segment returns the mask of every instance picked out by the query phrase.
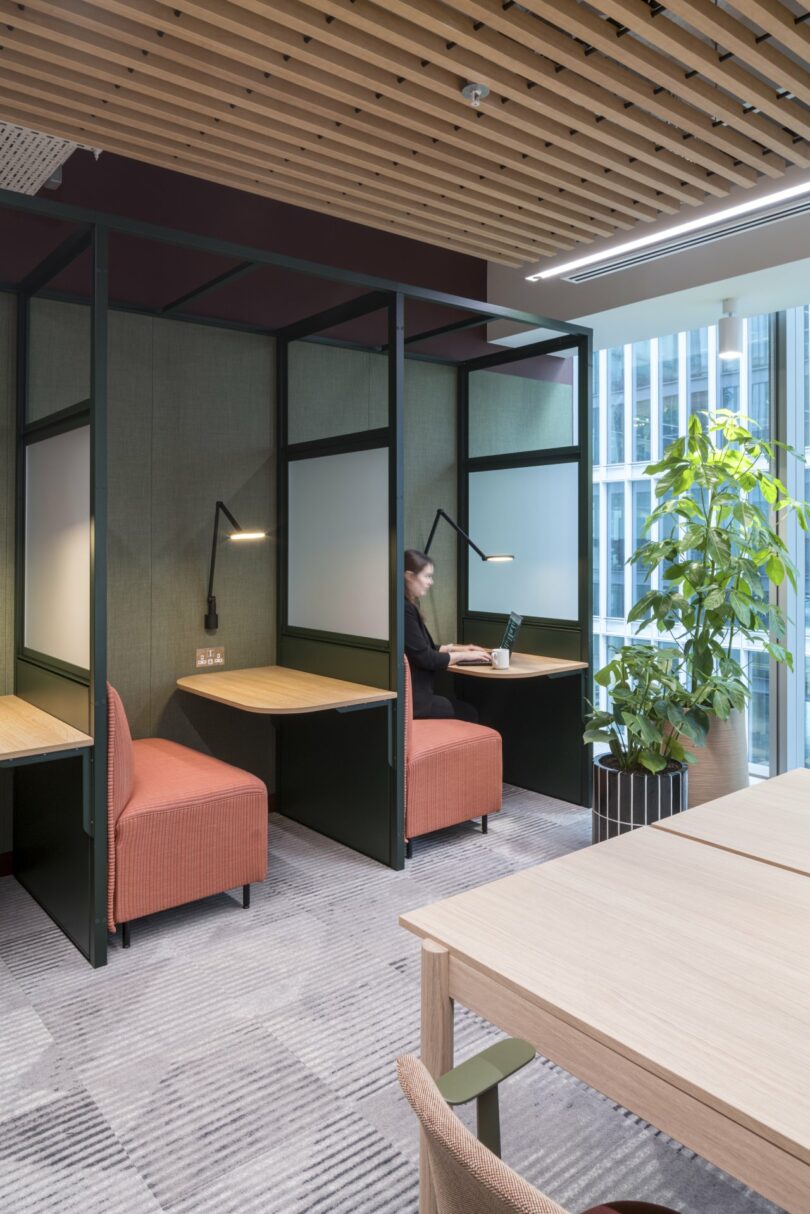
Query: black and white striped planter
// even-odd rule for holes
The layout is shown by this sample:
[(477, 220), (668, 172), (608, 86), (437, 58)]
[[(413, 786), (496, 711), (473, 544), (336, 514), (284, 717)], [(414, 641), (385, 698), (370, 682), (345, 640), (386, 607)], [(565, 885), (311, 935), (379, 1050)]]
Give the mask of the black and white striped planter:
[(633, 774), (622, 772), (610, 765), (611, 755), (600, 755), (594, 759), (594, 789), (592, 819), (592, 842), (596, 843), (683, 811), (688, 808), (688, 768), (686, 764), (678, 764), (678, 769), (657, 774)]

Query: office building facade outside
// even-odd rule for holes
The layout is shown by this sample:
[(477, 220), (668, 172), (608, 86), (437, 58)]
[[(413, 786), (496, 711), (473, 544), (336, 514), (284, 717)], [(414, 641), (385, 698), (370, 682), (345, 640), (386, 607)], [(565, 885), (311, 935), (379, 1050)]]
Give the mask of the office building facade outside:
[[(804, 453), (804, 472), (797, 463), (793, 492), (810, 500), (810, 306), (744, 320), (744, 355), (738, 360), (719, 359), (717, 325), (597, 351), (593, 363), (593, 669), (599, 669), (621, 645), (643, 638), (668, 643), (653, 629), (639, 630), (625, 621), (630, 608), (651, 585), (646, 570), (626, 562), (644, 536), (643, 525), (655, 504), (653, 480), (644, 471), (686, 427), (690, 414), (721, 407), (739, 411), (755, 420), (763, 436), (782, 439)], [(761, 648), (744, 644), (739, 656), (753, 687), (748, 717), (749, 757), (751, 776), (768, 776), (775, 744), (790, 747), (796, 762), (810, 766), (810, 538), (787, 537), (799, 571), (799, 594), (785, 602), (791, 621), (790, 643), (796, 659), (796, 672), (777, 676)], [(785, 740), (794, 721), (792, 742)], [(607, 692), (595, 689), (603, 703)]]

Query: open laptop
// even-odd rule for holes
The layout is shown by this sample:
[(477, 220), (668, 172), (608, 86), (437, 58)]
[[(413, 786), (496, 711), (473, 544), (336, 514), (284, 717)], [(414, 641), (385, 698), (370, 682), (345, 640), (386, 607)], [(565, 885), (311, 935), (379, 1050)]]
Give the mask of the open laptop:
[[(512, 652), (521, 626), (523, 617), (515, 612), (510, 612), (502, 639), (498, 647)], [(488, 666), (492, 663), (486, 658), (472, 656), (468, 658), (461, 658), (453, 665), (467, 665)]]

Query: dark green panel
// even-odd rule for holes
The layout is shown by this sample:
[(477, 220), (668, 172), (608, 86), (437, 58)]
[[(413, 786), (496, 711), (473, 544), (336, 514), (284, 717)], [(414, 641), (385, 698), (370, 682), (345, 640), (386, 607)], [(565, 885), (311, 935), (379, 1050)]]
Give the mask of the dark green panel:
[(347, 644), (340, 644), (287, 634), (281, 634), (280, 643), (279, 664), (325, 676), (383, 688), (389, 688), (389, 658), (387, 650), (373, 650)]
[(253, 713), (232, 707), (176, 689), (156, 722), (156, 735), (170, 739), (181, 737), (185, 745), (252, 773), (262, 780), (271, 791), (275, 786), (275, 757), (274, 719), (265, 714)]
[(14, 769), (14, 871), (17, 878), (86, 957), (90, 957), (93, 919), (92, 853), (93, 841), (83, 830), (82, 809), (82, 759), (72, 758), (34, 763)]
[(322, 712), (279, 718), (280, 734), (279, 809), (284, 815), (385, 864), (392, 864), (391, 825), (394, 819), (389, 761), (388, 710), (385, 705), (348, 712)]
[(583, 721), (582, 717), (583, 691), (581, 674), (573, 673), (565, 676), (512, 680), (489, 680), (460, 676), (455, 677), (455, 695), (473, 704), (478, 710), (481, 723), (496, 728), (503, 738), (504, 780), (511, 784), (579, 805), (590, 805), (590, 772), (589, 749), (582, 744)]
[(15, 692), (21, 698), (86, 733), (90, 733), (89, 689), (87, 685), (76, 681), (64, 675), (46, 669), (18, 657), (16, 664)]
[[(574, 660), (589, 660), (581, 655), (581, 634), (579, 629), (536, 624), (525, 621), (521, 627), (516, 646), (517, 652)], [(462, 621), (463, 642), (480, 644), (487, 647), (500, 646), (506, 623), (506, 616), (496, 620), (467, 616)]]

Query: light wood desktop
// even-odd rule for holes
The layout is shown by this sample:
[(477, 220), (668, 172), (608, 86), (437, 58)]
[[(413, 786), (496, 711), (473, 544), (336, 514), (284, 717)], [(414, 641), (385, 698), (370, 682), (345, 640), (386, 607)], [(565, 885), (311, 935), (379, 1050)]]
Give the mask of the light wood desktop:
[(800, 768), (658, 822), (655, 827), (770, 864), (810, 876), (810, 770)]
[(510, 666), (504, 670), (490, 666), (477, 666), (453, 665), (448, 668), (451, 674), (498, 679), (523, 679), (562, 674), (577, 670), (587, 669), (588, 664), (581, 661), (519, 653), (512, 653)]
[(371, 704), (396, 699), (396, 692), (327, 677), (282, 666), (268, 666), (230, 671), (209, 672), (183, 677), (177, 680), (177, 687), (192, 694), (250, 712), (277, 715), (301, 714)]
[(0, 696), (0, 763), (9, 763), (22, 758), (59, 752), (92, 747), (94, 739), (15, 695)]
[[(435, 1076), (453, 1066), (453, 999), (509, 1033), (529, 1040), (539, 1052), (794, 1214), (807, 1214), (810, 1189), (810, 953), (810, 882), (802, 876), (664, 831), (642, 829), (401, 916), (400, 924), (423, 938), (422, 991), (422, 1058)], [(435, 1214), (428, 1176), (421, 1170), (420, 1214)]]

